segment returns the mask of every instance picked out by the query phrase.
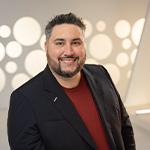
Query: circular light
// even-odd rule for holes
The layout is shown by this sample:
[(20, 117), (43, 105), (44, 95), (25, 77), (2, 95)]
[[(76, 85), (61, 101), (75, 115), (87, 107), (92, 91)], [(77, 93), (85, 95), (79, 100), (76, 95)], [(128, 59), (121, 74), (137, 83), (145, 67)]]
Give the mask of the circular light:
[(38, 73), (44, 69), (47, 63), (46, 55), (44, 51), (40, 50), (33, 50), (35, 51), (31, 51), (27, 56), (25, 60), (25, 67), (27, 72), (32, 76), (34, 76)]
[(0, 61), (2, 61), (5, 56), (5, 49), (2, 43), (0, 43)]
[(41, 29), (40, 25), (34, 18), (30, 17), (24, 17), (20, 19), (15, 23), (13, 30), (13, 33), (16, 40), (20, 42), (21, 44), (26, 46), (30, 46), (34, 44), (39, 40), (41, 33)]
[(103, 34), (99, 34), (97, 35), (92, 38), (89, 46), (91, 55), (95, 58), (99, 60), (100, 60), (104, 59), (108, 57), (112, 51), (112, 42), (111, 40), (107, 35)]
[(10, 36), (11, 32), (10, 26), (9, 28), (7, 25), (3, 25), (1, 26), (0, 27), (0, 35), (2, 38), (6, 38)]
[(11, 74), (16, 72), (17, 70), (17, 64), (15, 62), (11, 61), (7, 62), (7, 64), (5, 66), (5, 70), (9, 73)]
[(116, 65), (112, 64), (106, 64), (105, 66), (109, 73), (115, 85), (117, 85), (120, 79), (120, 71)]
[(134, 44), (138, 46), (140, 41), (143, 29), (145, 21), (145, 19), (143, 18), (138, 20), (137, 20), (133, 26), (131, 34), (132, 39), (134, 43)]
[(137, 49), (134, 49), (132, 52), (130, 57), (132, 65), (135, 61), (135, 60), (137, 53)]
[(40, 45), (43, 50), (45, 50), (45, 48), (44, 44), (45, 46), (46, 36), (44, 35), (43, 34), (40, 40)]
[(13, 88), (14, 89), (15, 89), (19, 87), (30, 79), (28, 75), (27, 77), (27, 75), (23, 73), (18, 73), (20, 74), (16, 74), (13, 78), (11, 83)]
[(88, 38), (92, 33), (93, 28), (92, 30), (92, 24), (87, 20), (83, 20), (85, 25), (86, 25), (85, 36), (85, 38)]
[(106, 28), (106, 23), (104, 21), (100, 21), (98, 22), (97, 22), (96, 26), (97, 30), (101, 32), (105, 30)]
[(129, 49), (131, 46), (131, 40), (129, 39), (124, 39), (122, 43), (122, 47), (125, 49)]
[(6, 52), (8, 56), (12, 58), (16, 58), (20, 56), (22, 53), (22, 47), (19, 43), (15, 41), (12, 41), (8, 43), (6, 47)]
[(97, 61), (91, 58), (88, 58), (85, 63), (86, 64), (99, 64)]
[(6, 77), (2, 69), (0, 67), (0, 93), (4, 88), (6, 80)]
[(130, 78), (131, 76), (131, 71), (130, 69), (127, 73), (127, 78)]
[(116, 59), (117, 64), (121, 67), (123, 67), (127, 65), (129, 61), (128, 55), (125, 53), (122, 53), (118, 54), (118, 55)]
[(121, 20), (117, 22), (114, 29), (116, 34), (119, 38), (124, 38), (128, 36), (130, 32), (131, 28), (130, 23), (126, 20)]

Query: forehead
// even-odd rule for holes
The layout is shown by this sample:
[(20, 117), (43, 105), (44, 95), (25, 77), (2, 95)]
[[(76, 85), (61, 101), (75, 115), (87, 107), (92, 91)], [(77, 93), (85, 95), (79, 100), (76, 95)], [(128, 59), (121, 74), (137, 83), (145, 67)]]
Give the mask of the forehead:
[(62, 25), (57, 25), (53, 27), (51, 35), (51, 37), (55, 38), (54, 37), (56, 38), (57, 37), (83, 37), (83, 33), (82, 29), (78, 26), (73, 24), (60, 24)]

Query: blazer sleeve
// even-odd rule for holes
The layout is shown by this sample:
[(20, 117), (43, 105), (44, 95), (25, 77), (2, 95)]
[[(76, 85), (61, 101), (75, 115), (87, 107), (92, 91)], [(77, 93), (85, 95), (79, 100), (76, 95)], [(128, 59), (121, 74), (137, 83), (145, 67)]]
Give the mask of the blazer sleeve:
[(8, 120), (7, 124), (8, 128), (8, 139), (10, 147), (11, 150), (46, 150), (43, 142), (39, 132), (38, 128), (36, 124), (35, 118), (32, 107), (31, 106), (28, 100), (22, 93), (18, 92), (13, 92), (10, 99), (10, 104), (8, 114)]
[(124, 144), (125, 150), (136, 150), (136, 148), (134, 136), (133, 128), (128, 114), (121, 99), (120, 95), (117, 90), (109, 74), (106, 69), (102, 66), (101, 66), (103, 71), (104, 71), (110, 82), (110, 83), (113, 87), (113, 88), (115, 91), (117, 95), (120, 108), (121, 118), (122, 132), (122, 136)]

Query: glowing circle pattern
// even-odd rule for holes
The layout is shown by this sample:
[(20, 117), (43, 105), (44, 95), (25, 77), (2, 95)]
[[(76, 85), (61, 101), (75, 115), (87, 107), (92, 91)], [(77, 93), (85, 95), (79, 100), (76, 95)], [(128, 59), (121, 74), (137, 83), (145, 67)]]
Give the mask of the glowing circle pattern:
[(22, 45), (29, 46), (34, 45), (39, 39), (41, 35), (41, 29), (40, 25), (34, 18), (30, 17), (24, 17), (20, 19), (15, 23), (13, 30), (13, 33), (16, 40), (20, 42)]
[(12, 74), (16, 72), (17, 70), (17, 64), (15, 62), (11, 61), (7, 62), (7, 64), (5, 65), (5, 69), (8, 73)]
[(131, 59), (131, 63), (134, 63), (135, 61), (135, 60), (137, 53), (137, 49), (134, 49), (131, 54), (130, 59)]
[(84, 19), (84, 21), (83, 19), (85, 26), (86, 24), (85, 37), (86, 38), (87, 38), (91, 35), (93, 30), (92, 25), (89, 21)]
[(138, 20), (137, 20), (133, 26), (131, 34), (132, 39), (134, 43), (134, 44), (138, 46), (140, 41), (143, 29), (145, 21), (145, 19), (143, 18)]
[(27, 72), (32, 76), (34, 76), (38, 73), (43, 70), (43, 67), (44, 69), (47, 63), (46, 54), (43, 50), (33, 50), (35, 51), (31, 51), (27, 56), (25, 60), (25, 67)]
[[(8, 61), (5, 64), (4, 68), (7, 73), (12, 75), (12, 82), (11, 82), (13, 89), (15, 89), (22, 85), (25, 82), (29, 80), (31, 76), (34, 76), (44, 69), (47, 63), (46, 54), (44, 50), (45, 35), (41, 35), (41, 27), (38, 21), (31, 17), (22, 17), (16, 21), (12, 29), (6, 25), (0, 25), (0, 38), (8, 38), (13, 31), (14, 41), (7, 42), (6, 49), (0, 41), (0, 63), (4, 59), (6, 55), (10, 57)], [(88, 46), (90, 55), (88, 59), (86, 60), (85, 64), (94, 64), (105, 63), (101, 60), (109, 59), (109, 55), (111, 57), (113, 46), (112, 41), (108, 35), (102, 34), (106, 29), (106, 24), (103, 20), (99, 20), (94, 27), (90, 21), (84, 20), (86, 26), (85, 37), (91, 39)], [(126, 20), (118, 20), (114, 27), (115, 34), (117, 38), (121, 39), (122, 43), (122, 48), (126, 50), (131, 48), (132, 44), (138, 45), (140, 41), (141, 36), (145, 20), (144, 18), (137, 20), (133, 26), (132, 31), (130, 23)], [(115, 53), (116, 59), (116, 64), (106, 64), (105, 66), (112, 78), (116, 86), (120, 80), (121, 73), (118, 67), (123, 67), (127, 66), (129, 62), (129, 57), (131, 62), (134, 63), (137, 52), (137, 49), (134, 49), (130, 55), (130, 58), (127, 53)], [(23, 46), (32, 46), (35, 44), (40, 44), (40, 49), (30, 51), (26, 56), (24, 64), (25, 70), (26, 73), (21, 73), (17, 74), (17, 72), (20, 68), (19, 69), (16, 62), (11, 60), (20, 57), (23, 52)], [(6, 76), (3, 70), (0, 67), (0, 93), (6, 85)], [(129, 78), (131, 74), (131, 70), (126, 73), (126, 78)], [(95, 29), (98, 33), (94, 36), (90, 37)], [(129, 37), (131, 34), (131, 38)]]
[(125, 53), (122, 53), (118, 54), (118, 55), (116, 59), (117, 64), (121, 67), (123, 67), (127, 65), (128, 65), (129, 59), (128, 55)]
[(17, 42), (16, 41), (12, 41), (8, 43), (6, 47), (6, 53), (9, 57), (13, 58), (17, 58), (18, 57), (22, 54), (22, 50), (23, 50), (21, 45)]
[(13, 78), (11, 83), (14, 90), (15, 89), (19, 87), (30, 79), (29, 76), (23, 73), (18, 73), (20, 74), (16, 74)]
[(97, 21), (96, 27), (98, 31), (103, 32), (106, 28), (106, 23), (103, 21), (99, 21), (98, 23)]
[(88, 58), (85, 63), (86, 64), (99, 64), (97, 61), (91, 58)]
[(121, 20), (117, 22), (114, 29), (117, 36), (122, 39), (122, 38), (126, 38), (130, 33), (131, 28), (130, 23), (126, 20)]
[(112, 64), (106, 64), (105, 66), (109, 73), (112, 78), (113, 81), (115, 85), (117, 85), (120, 79), (120, 71), (116, 65)]
[(111, 40), (107, 35), (103, 34), (99, 34), (97, 35), (92, 38), (89, 46), (91, 55), (95, 58), (99, 60), (105, 59), (111, 54), (112, 50), (112, 42)]
[(2, 43), (0, 43), (0, 61), (2, 61), (5, 56), (5, 49)]
[(6, 77), (2, 69), (0, 67), (0, 92), (4, 89), (6, 80)]
[(46, 40), (46, 36), (44, 35), (43, 34), (40, 40), (40, 45), (43, 50), (45, 50), (45, 46), (44, 45)]
[(131, 76), (131, 71), (130, 69), (127, 73), (127, 78), (130, 78)]
[(10, 26), (9, 28), (7, 25), (3, 25), (1, 26), (0, 27), (0, 36), (3, 38), (8, 38), (10, 36), (11, 32)]
[(129, 49), (131, 46), (131, 40), (129, 39), (124, 39), (122, 43), (122, 47), (125, 49)]

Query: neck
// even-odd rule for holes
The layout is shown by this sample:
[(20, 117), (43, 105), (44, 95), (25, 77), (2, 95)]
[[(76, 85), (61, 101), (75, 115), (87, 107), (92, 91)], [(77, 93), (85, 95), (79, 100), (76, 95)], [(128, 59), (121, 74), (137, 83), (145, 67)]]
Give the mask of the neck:
[(81, 78), (81, 72), (78, 72), (75, 76), (68, 78), (61, 76), (57, 74), (53, 71), (51, 70), (52, 73), (58, 82), (62, 87), (69, 88), (73, 88), (77, 86), (78, 86), (79, 83)]

